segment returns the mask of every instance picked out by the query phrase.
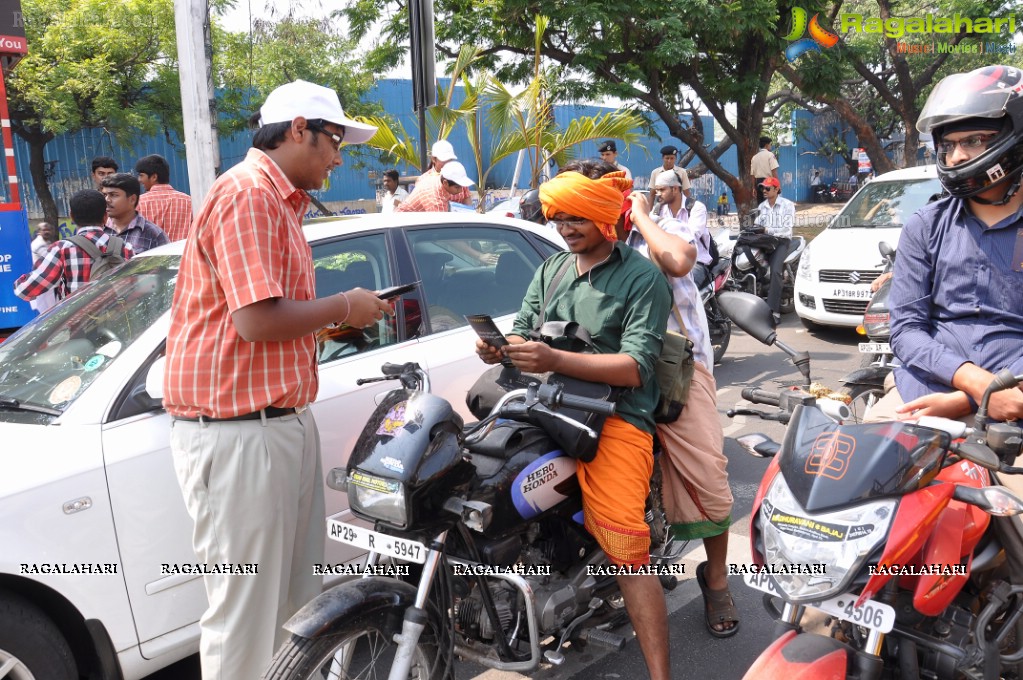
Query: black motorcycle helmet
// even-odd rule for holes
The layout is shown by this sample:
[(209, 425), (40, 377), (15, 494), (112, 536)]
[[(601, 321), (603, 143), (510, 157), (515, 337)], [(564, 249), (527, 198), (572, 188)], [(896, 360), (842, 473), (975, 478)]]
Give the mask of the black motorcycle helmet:
[(533, 222), (539, 224), (546, 224), (547, 220), (543, 216), (540, 202), (538, 189), (531, 189), (522, 195), (520, 199), (520, 215), (521, 219)]
[(1023, 170), (1023, 70), (1005, 65), (991, 65), (966, 73), (952, 75), (939, 82), (928, 98), (917, 123), (919, 132), (933, 134), (936, 150), (943, 134), (964, 130), (991, 130), (998, 133), (982, 154), (952, 167), (945, 165), (945, 154), (937, 152), (937, 173), (944, 188), (952, 195), (962, 199), (969, 198), (1005, 182), (1012, 182), (1005, 196), (997, 202), (974, 198), (982, 203), (1005, 204), (1018, 191)]

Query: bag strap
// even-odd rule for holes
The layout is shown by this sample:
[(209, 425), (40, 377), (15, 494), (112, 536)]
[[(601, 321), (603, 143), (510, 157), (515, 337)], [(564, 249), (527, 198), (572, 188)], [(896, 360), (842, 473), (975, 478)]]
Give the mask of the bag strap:
[(71, 236), (69, 240), (78, 247), (86, 252), (92, 260), (102, 260), (103, 254), (96, 245), (95, 243), (82, 234), (76, 234)]
[(544, 294), (541, 303), (541, 310), (539, 322), (536, 329), (539, 329), (544, 325), (546, 316), (546, 309), (551, 297), (566, 274), (568, 270), (574, 263), (576, 258), (568, 257), (555, 275)]

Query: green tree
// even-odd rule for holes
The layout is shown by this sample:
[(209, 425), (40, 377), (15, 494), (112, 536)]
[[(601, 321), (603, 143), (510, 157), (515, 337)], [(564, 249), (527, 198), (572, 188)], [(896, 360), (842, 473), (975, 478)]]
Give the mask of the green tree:
[[(550, 93), (550, 75), (544, 67), (538, 49), (534, 51), (533, 74), (526, 86), (517, 92), (493, 76), (482, 64), (479, 48), (466, 45), (461, 48), (449, 71), (450, 80), (447, 88), (439, 87), (439, 103), (429, 108), (432, 138), (445, 139), (459, 127), (463, 127), (472, 148), (478, 177), (479, 209), (483, 210), (488, 175), (499, 162), (513, 154), (524, 152), (529, 156), (529, 185), (536, 187), (543, 170), (551, 160), (562, 165), (572, 159), (579, 144), (609, 137), (635, 144), (644, 120), (633, 112), (621, 109), (603, 115), (580, 117), (563, 130), (555, 124)], [(382, 119), (374, 119), (374, 123), (383, 126), (368, 144), (389, 152), (414, 166), (418, 162), (414, 144), (403, 127), (397, 126), (393, 132)], [(490, 166), (484, 166), (483, 130), (488, 129), (495, 142), (489, 152)], [(537, 47), (547, 26), (546, 18), (538, 15), (535, 25)], [(459, 103), (455, 103), (456, 82), (461, 84), (463, 97)]]
[[(789, 4), (772, 0), (670, 2), (666, 0), (636, 0), (625, 7), (600, 0), (589, 0), (541, 5), (533, 0), (491, 0), (484, 4), (471, 0), (436, 0), (435, 8), (437, 37), (441, 53), (455, 55), (460, 44), (478, 45), (498, 77), (511, 82), (528, 82), (534, 48), (534, 28), (530, 19), (539, 10), (550, 16), (550, 26), (541, 40), (541, 54), (560, 67), (556, 93), (593, 99), (608, 95), (641, 105), (663, 121), (672, 136), (684, 142), (706, 168), (727, 182), (741, 205), (751, 204), (754, 186), (749, 175), (749, 160), (756, 151), (772, 77), (782, 57), (785, 42), (776, 34), (779, 14), (787, 15)], [(355, 35), (382, 24), (387, 41), (400, 42), (407, 38), (407, 22), (400, 11), (384, 15), (391, 7), (389, 0), (361, 0), (345, 11)], [(697, 115), (701, 102), (725, 132), (725, 138), (716, 145)], [(725, 170), (718, 158), (733, 142), (738, 150), (739, 174), (735, 176)], [(692, 156), (687, 154), (680, 160), (685, 164)]]
[(179, 91), (175, 62), (173, 0), (67, 0), (57, 4), (44, 0), (21, 0), (29, 52), (13, 71), (8, 81), (8, 93), (13, 132), (28, 143), (30, 153), (29, 172), (46, 220), (56, 224), (58, 212), (45, 175), (44, 153), (46, 144), (59, 134), (70, 133), (89, 126), (103, 126), (117, 136), (128, 136), (129, 131), (156, 132), (162, 120), (180, 121)]
[[(967, 71), (997, 61), (1020, 64), (1023, 60), (1016, 54), (997, 60), (986, 54), (940, 52), (917, 54), (900, 51), (900, 44), (926, 44), (975, 45), (980, 42), (1011, 41), (1013, 37), (1005, 33), (995, 40), (990, 34), (959, 33), (948, 35), (908, 34), (897, 38), (886, 35), (849, 32), (835, 48), (807, 54), (794, 64), (784, 64), (779, 72), (789, 82), (775, 94), (818, 114), (831, 109), (850, 126), (870, 158), (875, 171), (879, 173), (917, 164), (920, 139), (915, 125), (927, 96), (938, 80), (951, 73)], [(1008, 15), (1008, 6), (1000, 0), (935, 0), (922, 11), (919, 4), (904, 0), (835, 0), (822, 8), (821, 23), (837, 27), (841, 13), (859, 13), (865, 16), (886, 19), (923, 16), (924, 12), (940, 17), (957, 13), (965, 17), (1002, 17)], [(894, 135), (904, 135), (904, 141), (893, 160), (882, 141)], [(855, 160), (846, 158), (853, 169)]]

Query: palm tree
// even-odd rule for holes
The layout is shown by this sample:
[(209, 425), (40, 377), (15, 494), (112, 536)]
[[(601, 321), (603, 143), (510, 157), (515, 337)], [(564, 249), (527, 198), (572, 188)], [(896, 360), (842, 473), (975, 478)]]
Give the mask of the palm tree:
[[(428, 109), (437, 139), (445, 139), (459, 124), (464, 125), (472, 148), (478, 177), (477, 189), (480, 197), (479, 211), (483, 211), (487, 176), (500, 161), (514, 153), (528, 153), (531, 188), (538, 186), (543, 170), (551, 160), (562, 166), (574, 157), (574, 148), (581, 144), (607, 138), (619, 139), (628, 144), (637, 143), (643, 122), (638, 114), (622, 108), (602, 115), (578, 117), (562, 130), (555, 125), (548, 75), (543, 67), (540, 52), (541, 42), (549, 21), (547, 17), (536, 16), (533, 76), (525, 88), (516, 93), (484, 70), (479, 70), (473, 79), (470, 75), (473, 64), (479, 60), (479, 48), (467, 45), (462, 47), (450, 70), (450, 84), (447, 90), (439, 88), (441, 103)], [(363, 118), (380, 129), (368, 144), (414, 166), (418, 164), (416, 146), (402, 126), (398, 125), (399, 135), (392, 132), (385, 120), (378, 118)], [(491, 149), (489, 167), (484, 168), (483, 123), (487, 126), (496, 142)], [(457, 107), (453, 105), (455, 85), (461, 81), (465, 97)]]

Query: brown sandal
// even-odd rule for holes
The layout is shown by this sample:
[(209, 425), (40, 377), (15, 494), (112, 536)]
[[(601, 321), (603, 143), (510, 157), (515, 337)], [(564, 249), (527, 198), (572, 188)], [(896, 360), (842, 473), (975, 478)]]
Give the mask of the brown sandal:
[[(707, 563), (702, 561), (696, 568), (696, 578), (703, 597), (705, 608), (705, 624), (709, 633), (713, 636), (719, 638), (731, 637), (738, 632), (740, 625), (739, 615), (729, 589), (713, 590), (708, 587), (704, 575), (704, 570)], [(721, 630), (715, 629), (713, 625), (719, 625), (732, 622), (734, 626)]]

